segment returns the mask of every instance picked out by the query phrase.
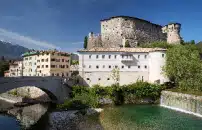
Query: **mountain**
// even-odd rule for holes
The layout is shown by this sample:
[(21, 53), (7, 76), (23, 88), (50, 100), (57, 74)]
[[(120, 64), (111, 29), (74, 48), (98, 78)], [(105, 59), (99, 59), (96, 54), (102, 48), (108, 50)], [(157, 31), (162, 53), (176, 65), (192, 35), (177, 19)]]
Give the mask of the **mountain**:
[(3, 55), (5, 58), (12, 59), (20, 58), (23, 53), (28, 51), (29, 49), (19, 45), (15, 45), (8, 42), (2, 41), (0, 41), (0, 54), (1, 58)]

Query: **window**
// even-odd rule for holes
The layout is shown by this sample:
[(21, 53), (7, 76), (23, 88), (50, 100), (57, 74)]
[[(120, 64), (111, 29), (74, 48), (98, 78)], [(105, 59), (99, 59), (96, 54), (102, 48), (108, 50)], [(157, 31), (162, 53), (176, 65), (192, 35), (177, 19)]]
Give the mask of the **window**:
[(64, 62), (64, 59), (62, 59), (62, 62)]
[(111, 59), (111, 55), (109, 55), (109, 59)]
[(103, 68), (105, 68), (105, 65), (103, 65)]
[(99, 55), (96, 55), (96, 59), (100, 58), (99, 57)]
[(122, 66), (122, 70), (124, 67), (125, 66)]
[(142, 76), (142, 81), (144, 81), (144, 76)]
[(116, 68), (118, 68), (117, 64), (115, 67)]
[(91, 59), (91, 55), (89, 55), (89, 59)]
[(55, 58), (52, 58), (51, 61), (55, 61)]
[(146, 70), (147, 68), (146, 64), (145, 66), (144, 66)]
[(29, 57), (29, 60), (33, 59), (31, 58), (33, 57)]
[(46, 65), (46, 68), (48, 68), (48, 65)]
[(87, 66), (83, 65), (83, 69), (84, 68)]
[(140, 66), (137, 67), (140, 68)]
[(40, 62), (40, 60), (37, 60), (37, 62)]
[(41, 59), (42, 62), (44, 62), (44, 59)]
[(52, 76), (54, 76), (54, 73), (52, 73)]
[(105, 55), (102, 55), (102, 59), (106, 58), (105, 57)]
[(68, 72), (67, 74), (66, 72), (66, 76), (69, 76)]
[(48, 62), (48, 58), (47, 57), (46, 62)]
[(138, 55), (138, 60), (140, 57), (140, 55)]
[(66, 68), (69, 68), (68, 64), (67, 66), (66, 64)]
[(56, 62), (60, 62), (60, 59), (56, 59)]
[(163, 59), (165, 55), (163, 53), (162, 55)]
[(96, 68), (98, 69), (99, 67), (97, 64)]
[(91, 68), (91, 65), (89, 65), (89, 68)]
[(101, 79), (102, 78), (98, 78), (99, 82)]
[(145, 55), (145, 60), (147, 57), (147, 55)]
[(90, 80), (88, 77), (87, 80)]
[(55, 65), (51, 65), (51, 68), (55, 68), (56, 66)]
[(42, 68), (44, 68), (44, 65), (42, 65)]
[(107, 80), (110, 80), (110, 78), (107, 78)]
[(36, 63), (33, 64), (36, 65)]
[(117, 55), (115, 55), (114, 57), (116, 60), (117, 56)]
[(37, 68), (40, 68), (40, 66), (37, 66)]
[(129, 68), (131, 68), (130, 64), (128, 67)]
[(109, 65), (109, 68), (111, 68), (111, 65)]
[(57, 73), (57, 76), (59, 76), (59, 73)]

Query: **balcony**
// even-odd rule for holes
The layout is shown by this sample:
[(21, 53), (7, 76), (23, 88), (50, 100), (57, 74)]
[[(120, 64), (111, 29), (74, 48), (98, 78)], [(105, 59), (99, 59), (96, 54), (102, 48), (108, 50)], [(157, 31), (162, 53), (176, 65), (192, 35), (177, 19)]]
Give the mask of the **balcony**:
[(129, 53), (122, 53), (120, 57), (120, 60), (124, 62), (125, 61), (133, 61), (133, 55)]

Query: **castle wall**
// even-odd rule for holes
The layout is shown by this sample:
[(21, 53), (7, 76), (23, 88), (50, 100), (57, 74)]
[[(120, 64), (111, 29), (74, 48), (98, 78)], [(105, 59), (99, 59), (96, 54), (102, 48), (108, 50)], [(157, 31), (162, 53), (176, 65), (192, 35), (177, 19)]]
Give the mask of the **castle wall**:
[(137, 47), (138, 45), (147, 44), (157, 41), (167, 41), (167, 42), (172, 44), (179, 43), (181, 40), (180, 33), (180, 29), (181, 25), (177, 23), (173, 24), (170, 24), (164, 27), (160, 26), (161, 25), (154, 24), (148, 21), (136, 18), (124, 16), (116, 16), (118, 17), (114, 17), (107, 19), (101, 21), (101, 35), (97, 36), (95, 36), (91, 33), (89, 36), (88, 45), (88, 49), (92, 48), (93, 47), (102, 47), (107, 48), (112, 47), (119, 47), (123, 46), (123, 39), (125, 39), (130, 42), (129, 43), (131, 47)]
[(154, 24), (150, 23), (147, 21), (137, 19), (133, 19), (129, 18), (117, 17), (119, 18), (115, 18), (107, 20), (101, 21), (101, 31), (103, 46), (106, 47), (120, 47), (118, 46), (122, 45), (122, 39), (125, 37), (129, 42), (132, 47), (136, 47), (138, 43), (139, 44), (142, 44), (157, 41), (165, 41), (166, 39), (166, 35), (162, 33), (161, 26)]

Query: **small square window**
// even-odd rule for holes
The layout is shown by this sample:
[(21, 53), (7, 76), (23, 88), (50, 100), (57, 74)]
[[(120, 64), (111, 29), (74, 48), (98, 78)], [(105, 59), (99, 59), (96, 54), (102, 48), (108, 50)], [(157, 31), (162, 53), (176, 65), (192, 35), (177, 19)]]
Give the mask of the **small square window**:
[(128, 66), (128, 68), (131, 68), (131, 66)]
[(99, 57), (99, 55), (96, 55), (96, 59), (100, 58)]
[(98, 69), (99, 67), (97, 64), (96, 68)]
[(105, 55), (102, 55), (102, 59), (106, 58), (105, 57)]
[(162, 55), (163, 59), (165, 56), (163, 53)]
[(111, 59), (111, 55), (109, 55), (109, 59)]
[(102, 78), (98, 78), (99, 82), (101, 79)]
[(109, 65), (109, 68), (111, 68), (111, 65)]
[(147, 69), (147, 66), (145, 64), (145, 69)]
[(140, 68), (140, 66), (137, 67)]
[(147, 55), (145, 55), (145, 60), (147, 57)]

